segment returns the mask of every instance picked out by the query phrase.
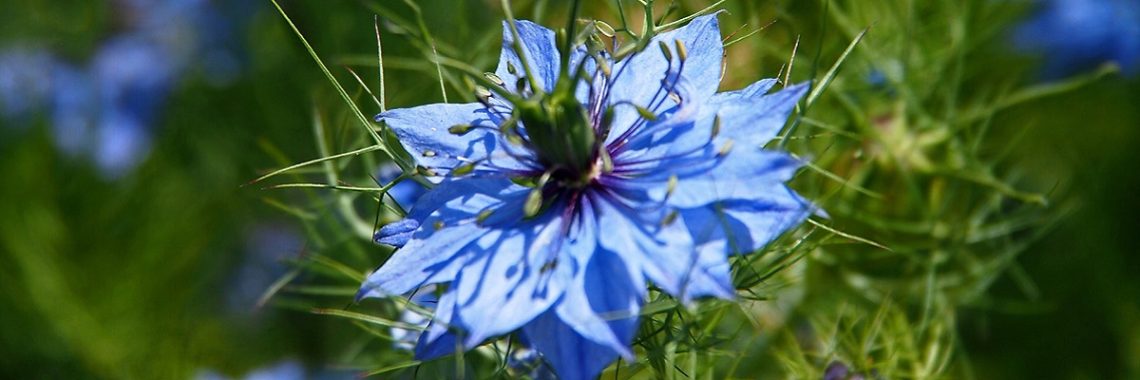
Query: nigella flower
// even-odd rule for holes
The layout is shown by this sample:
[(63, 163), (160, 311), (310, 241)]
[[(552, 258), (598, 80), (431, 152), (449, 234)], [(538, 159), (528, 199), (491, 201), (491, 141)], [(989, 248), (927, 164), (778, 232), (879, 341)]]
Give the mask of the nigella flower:
[(1140, 71), (1140, 2), (1133, 0), (1044, 0), (1039, 2), (1040, 7), (1032, 17), (1017, 29), (1014, 35), (1014, 41), (1020, 49), (1044, 54), (1045, 61), (1044, 74), (1049, 77), (1058, 77), (1089, 69), (1105, 62), (1114, 61), (1128, 74), (1134, 74)]
[(433, 283), (444, 287), (432, 321), (417, 343), (416, 356), (425, 360), (481, 344), (486, 339), (518, 331), (562, 379), (592, 378), (619, 356), (633, 359), (631, 344), (649, 283), (687, 302), (698, 297), (731, 298), (734, 294), (727, 257), (757, 251), (784, 231), (803, 221), (814, 209), (785, 185), (801, 164), (786, 153), (761, 149), (781, 128), (807, 86), (797, 85), (768, 95), (776, 80), (763, 80), (738, 91), (717, 93), (722, 65), (722, 41), (715, 15), (696, 17), (688, 26), (655, 36), (650, 48), (616, 61), (596, 43), (557, 48), (554, 32), (524, 20), (505, 25), (500, 64), (487, 83), (499, 85), (479, 94), (479, 103), (435, 104), (383, 112), (376, 119), (387, 124), (418, 163), (418, 171), (439, 184), (414, 203), (406, 219), (383, 227), (380, 241), (400, 247), (388, 261), (366, 279), (357, 298), (402, 295)]

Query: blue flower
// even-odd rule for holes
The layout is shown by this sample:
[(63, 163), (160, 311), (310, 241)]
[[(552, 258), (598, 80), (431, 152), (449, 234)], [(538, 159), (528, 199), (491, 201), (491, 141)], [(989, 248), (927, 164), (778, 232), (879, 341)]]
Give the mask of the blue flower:
[(760, 149), (779, 132), (806, 87), (799, 84), (768, 95), (776, 80), (762, 80), (742, 90), (718, 93), (723, 51), (717, 18), (712, 15), (698, 17), (685, 27), (655, 36), (651, 48), (617, 61), (594, 45), (575, 45), (564, 61), (552, 31), (526, 21), (515, 22), (521, 47), (514, 49), (514, 35), (505, 24), (500, 64), (489, 82), (502, 85), (469, 104), (436, 104), (392, 110), (379, 115), (417, 162), (418, 171), (439, 184), (416, 201), (405, 219), (381, 228), (381, 242), (399, 247), (392, 257), (365, 280), (357, 298), (403, 295), (430, 284), (445, 284), (432, 321), (417, 343), (415, 355), (422, 361), (455, 352), (457, 345), (470, 349), (490, 338), (518, 331), (563, 379), (593, 378), (618, 356), (633, 359), (631, 344), (649, 283), (687, 302), (698, 297), (731, 298), (734, 294), (727, 257), (759, 249), (810, 215), (814, 208), (785, 185), (802, 163), (782, 152)]
[(1115, 61), (1127, 74), (1133, 74), (1140, 70), (1140, 2), (1133, 0), (1044, 0), (1034, 16), (1015, 31), (1014, 41), (1022, 50), (1044, 54), (1045, 61), (1044, 74), (1048, 77), (1060, 77), (1091, 68), (1108, 61)]
[(55, 64), (55, 59), (48, 52), (37, 49), (13, 49), (5, 51), (0, 51), (0, 116), (13, 120), (17, 126), (22, 126), (28, 117), (45, 103), (50, 94), (52, 83), (52, 69)]

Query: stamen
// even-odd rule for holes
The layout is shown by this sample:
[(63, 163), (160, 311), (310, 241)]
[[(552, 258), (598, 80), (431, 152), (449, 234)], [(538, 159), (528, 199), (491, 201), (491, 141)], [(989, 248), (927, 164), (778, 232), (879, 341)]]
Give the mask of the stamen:
[(718, 153), (719, 156), (723, 156), (728, 154), (732, 148), (734, 143), (734, 141), (730, 139), (728, 139), (721, 147)]
[(685, 45), (682, 40), (676, 39), (678, 40), (674, 40), (679, 60), (684, 61), (687, 59), (687, 50)]
[(673, 210), (669, 213), (661, 220), (660, 225), (664, 227), (671, 225), (675, 221), (679, 215), (679, 213), (677, 210)]
[(670, 62), (671, 64), (672, 58), (672, 53), (669, 48), (667, 44), (663, 41), (658, 41), (659, 43), (659, 47), (666, 60)]
[(500, 87), (503, 87), (505, 83), (500, 77), (493, 73), (489, 72), (485, 72), (484, 75), (487, 79), (496, 85)]
[(538, 214), (543, 202), (542, 190), (539, 186), (530, 191), (524, 204), (524, 216), (528, 218), (533, 217)]
[(710, 140), (715, 139), (719, 133), (721, 126), (721, 120), (718, 114), (714, 116), (713, 123), (710, 134)]
[(460, 136), (464, 135), (471, 131), (474, 127), (470, 124), (458, 124), (452, 126), (448, 128), (449, 133)]

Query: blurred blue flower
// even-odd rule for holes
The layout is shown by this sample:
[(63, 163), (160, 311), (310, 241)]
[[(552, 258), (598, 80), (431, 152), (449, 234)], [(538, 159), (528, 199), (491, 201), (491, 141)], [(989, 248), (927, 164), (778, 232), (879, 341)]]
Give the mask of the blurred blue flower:
[(120, 177), (133, 169), (149, 152), (152, 139), (168, 97), (183, 76), (192, 69), (199, 70), (208, 82), (221, 85), (233, 80), (239, 73), (241, 44), (236, 35), (252, 11), (252, 0), (216, 2), (205, 0), (121, 0), (111, 3), (123, 29), (99, 45), (88, 67), (81, 68), (58, 60), (45, 50), (15, 49), (0, 53), (0, 115), (19, 124), (26, 124), (28, 113), (48, 111), (56, 141), (62, 151), (72, 156), (89, 155), (103, 174), (110, 178)]
[[(252, 371), (240, 377), (232, 379), (255, 380), (302, 380), (306, 379), (323, 380), (346, 380), (359, 378), (354, 373), (347, 371), (324, 370), (316, 371), (310, 371), (301, 363), (295, 360), (287, 359)], [(203, 370), (194, 376), (194, 380), (230, 380), (231, 378), (211, 370)]]
[(35, 49), (17, 48), (0, 53), (0, 116), (13, 120), (17, 126), (23, 124), (24, 119), (40, 109), (49, 99), (52, 88), (52, 70), (56, 60), (47, 51)]
[(653, 37), (652, 48), (616, 62), (608, 54), (577, 46), (570, 52), (566, 62), (587, 72), (582, 80), (570, 81), (550, 30), (524, 20), (516, 23), (527, 63), (512, 49), (513, 35), (505, 28), (501, 60), (493, 78), (504, 86), (470, 104), (434, 104), (385, 112), (376, 117), (392, 129), (426, 174), (440, 183), (414, 203), (406, 219), (381, 228), (381, 240), (400, 249), (364, 282), (357, 298), (402, 295), (425, 285), (447, 283), (429, 327), (421, 336), (414, 351), (421, 361), (453, 352), (458, 343), (469, 350), (489, 338), (518, 330), (563, 379), (593, 378), (620, 355), (632, 360), (631, 343), (649, 282), (686, 302), (698, 297), (734, 297), (728, 256), (753, 252), (808, 217), (814, 208), (785, 185), (802, 163), (785, 153), (760, 149), (778, 133), (807, 85), (796, 85), (768, 95), (776, 80), (763, 80), (738, 91), (718, 93), (723, 50), (717, 18), (713, 15), (698, 17), (685, 27)]
[(1127, 75), (1140, 71), (1140, 1), (1132, 0), (1041, 0), (1035, 14), (1015, 31), (1014, 42), (1023, 51), (1043, 54), (1046, 62), (1042, 72), (1046, 77), (1056, 78), (1087, 70), (1108, 61), (1115, 61)]
[(254, 226), (246, 233), (243, 257), (236, 272), (231, 276), (230, 285), (225, 289), (226, 307), (232, 312), (243, 314), (252, 312), (258, 307), (257, 303), (262, 294), (277, 280), (285, 274), (289, 268), (286, 259), (299, 256), (305, 242), (296, 231), (285, 225), (274, 223), (263, 223)]

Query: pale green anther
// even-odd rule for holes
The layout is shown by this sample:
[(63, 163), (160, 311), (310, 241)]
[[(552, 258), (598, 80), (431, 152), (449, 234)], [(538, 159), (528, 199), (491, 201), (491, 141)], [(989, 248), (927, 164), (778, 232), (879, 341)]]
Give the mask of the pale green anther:
[(484, 75), (487, 79), (496, 85), (501, 87), (504, 86), (504, 82), (500, 77), (493, 73), (489, 72), (485, 72)]
[(425, 176), (435, 176), (438, 174), (433, 170), (423, 166), (418, 166), (417, 165), (416, 170), (420, 175)]
[(453, 176), (462, 176), (470, 173), (476, 168), (476, 163), (472, 162), (464, 165), (459, 166), (453, 169), (450, 173)]
[(436, 152), (431, 150), (426, 150), (422, 152), (422, 156), (425, 157), (434, 157), (436, 156)]
[(441, 220), (436, 220), (433, 224), (434, 229), (437, 230), (443, 229), (445, 225), (443, 221)]
[(718, 113), (718, 115), (714, 116), (713, 124), (711, 129), (710, 138), (716, 138), (719, 133), (721, 126), (721, 120)]
[(718, 152), (718, 155), (721, 156), (727, 155), (731, 150), (733, 146), (734, 142), (733, 140), (729, 139), (721, 146), (721, 147)]
[(687, 48), (682, 40), (674, 40), (679, 60), (684, 61), (687, 59)]
[(666, 198), (670, 197), (673, 192), (674, 192), (679, 181), (678, 177), (675, 174), (670, 176), (667, 183), (666, 192)]
[(602, 173), (609, 173), (613, 171), (614, 166), (612, 158), (609, 153), (607, 149), (603, 148), (599, 150), (599, 154), (601, 159), (602, 169)]
[(661, 221), (661, 225), (662, 227), (671, 225), (677, 218), (679, 216), (679, 212), (677, 210), (673, 210), (665, 216)]
[(598, 20), (594, 21), (595, 26), (599, 32), (607, 37), (612, 38), (616, 35), (616, 31), (612, 26), (605, 22)]
[(672, 61), (672, 54), (667, 44), (663, 41), (657, 41), (659, 42), (659, 46), (661, 50), (667, 61)]
[(610, 77), (612, 73), (609, 65), (606, 60), (597, 55), (596, 59), (595, 59), (599, 69), (606, 78)]
[(603, 114), (601, 125), (601, 134), (602, 140), (609, 136), (609, 134), (612, 128), (612, 123), (615, 116), (615, 112), (613, 107), (607, 107)]
[(481, 101), (486, 101), (491, 98), (492, 94), (491, 91), (484, 87), (480, 86), (476, 86), (475, 90), (475, 94), (477, 98)]
[(557, 259), (554, 259), (543, 264), (540, 268), (540, 273), (545, 273), (550, 271), (556, 268), (558, 264), (558, 263)]
[(527, 84), (527, 81), (525, 77), (519, 77), (515, 84), (516, 89), (516, 93), (521, 94), (523, 93), (526, 88)]
[(537, 187), (530, 191), (524, 205), (524, 213), (525, 217), (535, 217), (539, 212), (543, 203), (542, 192), (542, 187)]
[(635, 106), (636, 109), (640, 116), (648, 121), (655, 121), (657, 117), (654, 113), (647, 109), (643, 107), (639, 106)]
[(507, 65), (507, 72), (512, 75), (517, 75), (517, 70), (513, 64), (508, 62)]
[(448, 132), (455, 135), (463, 135), (467, 133), (474, 128), (469, 124), (458, 124), (452, 126), (448, 128)]
[(476, 217), (476, 222), (481, 225), (485, 221), (493, 214), (494, 210), (490, 209), (488, 209), (480, 212)]

